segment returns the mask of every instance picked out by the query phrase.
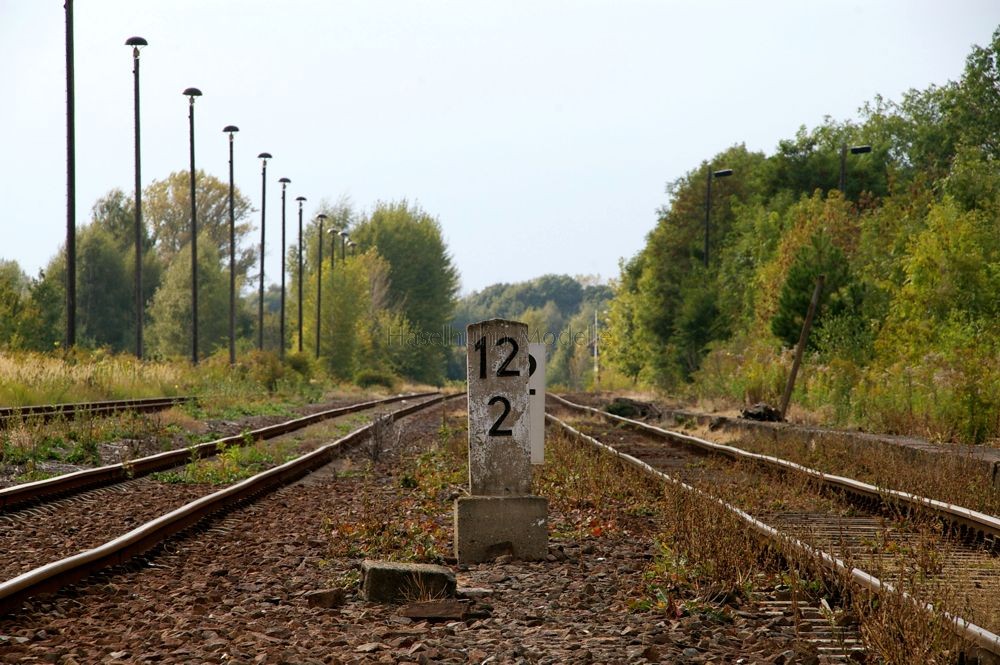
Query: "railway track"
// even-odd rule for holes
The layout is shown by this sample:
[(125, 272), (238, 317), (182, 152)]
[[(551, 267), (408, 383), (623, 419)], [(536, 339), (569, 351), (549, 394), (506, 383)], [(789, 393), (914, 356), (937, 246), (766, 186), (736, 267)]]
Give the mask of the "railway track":
[(194, 458), (198, 459), (212, 456), (229, 446), (280, 436), (327, 419), (402, 400), (420, 398), (433, 393), (416, 393), (390, 397), (382, 400), (372, 400), (356, 404), (323, 411), (274, 425), (223, 438), (186, 448), (156, 454), (116, 464), (93, 468), (0, 489), (0, 514), (29, 505), (41, 503), (97, 487), (120, 483), (184, 464)]
[[(165, 514), (152, 517), (144, 516), (134, 528), (102, 544), (28, 570), (0, 584), (0, 612), (13, 612), (27, 599), (42, 593), (55, 591), (102, 570), (122, 565), (131, 559), (158, 547), (172, 536), (196, 525), (204, 519), (295, 481), (312, 471), (328, 463), (348, 447), (359, 443), (369, 436), (372, 426), (368, 424), (353, 431), (349, 434), (292, 460), (222, 489), (194, 499)], [(395, 420), (456, 396), (430, 396), (426, 399), (391, 412), (390, 417)], [(303, 426), (299, 421), (319, 422), (321, 413), (292, 421), (300, 424), (291, 428), (287, 422), (272, 429), (288, 432)], [(131, 493), (120, 487), (103, 489), (105, 499), (109, 490), (121, 491), (131, 498)], [(64, 527), (71, 529), (74, 525), (66, 523)]]
[[(11, 513), (0, 514), (0, 579), (8, 579), (49, 561), (81, 550), (100, 545), (109, 539), (178, 506), (219, 489), (219, 485), (206, 482), (170, 482), (171, 477), (164, 478), (153, 475), (139, 478), (85, 492)], [(277, 440), (272, 436), (263, 436), (255, 441), (269, 439), (275, 441), (267, 458), (283, 460), (290, 454), (298, 455), (311, 450), (358, 423), (331, 418), (295, 436)], [(329, 411), (328, 415), (344, 416), (356, 412), (375, 416), (391, 407), (392, 401), (367, 402), (369, 409), (358, 411), (353, 407)], [(216, 481), (225, 479), (219, 472), (212, 476)]]
[[(753, 529), (811, 559), (820, 561), (830, 570), (875, 593), (902, 591), (910, 601), (930, 611), (944, 598), (946, 606), (962, 608), (962, 616), (936, 611), (962, 639), (973, 645), (982, 662), (1000, 662), (1000, 609), (996, 600), (1000, 595), (1000, 560), (996, 555), (1000, 521), (993, 516), (907, 493), (880, 488), (848, 478), (827, 474), (770, 456), (753, 453), (669, 431), (551, 396), (561, 409), (586, 417), (574, 426), (550, 415), (549, 421), (579, 439), (609, 451), (644, 472), (724, 504)], [(915, 591), (898, 587), (898, 579), (920, 579)]]
[(11, 424), (31, 420), (39, 420), (48, 421), (60, 419), (69, 420), (82, 416), (100, 417), (125, 412), (154, 412), (164, 410), (190, 401), (194, 398), (186, 396), (141, 398), (80, 403), (70, 403), (22, 406), (18, 407), (0, 407), (0, 429), (7, 427)]

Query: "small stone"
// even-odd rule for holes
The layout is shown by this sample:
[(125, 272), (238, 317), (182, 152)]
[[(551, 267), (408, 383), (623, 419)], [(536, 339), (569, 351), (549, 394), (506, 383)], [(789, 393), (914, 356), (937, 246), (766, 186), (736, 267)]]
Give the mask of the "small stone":
[(493, 594), (495, 590), (481, 587), (458, 587), (455, 594), (460, 598), (477, 599), (487, 597)]
[(700, 656), (700, 652), (697, 648), (689, 647), (682, 650), (682, 656), (686, 658), (694, 658)]
[(362, 653), (373, 653), (385, 649), (386, 645), (376, 642), (369, 642), (361, 645), (355, 648), (355, 652)]
[(344, 589), (336, 588), (331, 589), (316, 590), (305, 593), (304, 596), (310, 606), (331, 609), (341, 606), (345, 601), (346, 595)]

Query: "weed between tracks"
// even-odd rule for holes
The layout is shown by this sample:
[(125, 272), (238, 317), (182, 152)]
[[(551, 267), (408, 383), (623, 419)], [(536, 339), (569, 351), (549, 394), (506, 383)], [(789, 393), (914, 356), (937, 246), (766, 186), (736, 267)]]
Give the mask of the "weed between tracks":
[(158, 452), (171, 446), (174, 430), (159, 414), (121, 413), (112, 418), (83, 418), (45, 422), (40, 419), (30, 419), (0, 431), (0, 463), (15, 482), (24, 482), (55, 474), (48, 473), (45, 468), (50, 462), (85, 466), (93, 466), (109, 462), (104, 458), (111, 450), (102, 450), (102, 445), (112, 442), (121, 442), (115, 452), (122, 458), (136, 457), (141, 444)]
[(249, 434), (245, 434), (241, 443), (226, 444), (214, 457), (198, 458), (192, 446), (192, 460), (181, 469), (156, 473), (151, 476), (160, 482), (223, 485), (237, 482), (290, 460), (305, 452), (330, 441), (340, 438), (368, 421), (365, 415), (354, 415), (342, 421), (316, 424), (298, 433), (267, 440), (252, 440)]
[[(466, 480), (466, 429), (457, 425), (458, 420), (453, 413), (451, 418), (444, 419), (429, 447), (425, 451), (405, 453), (403, 459), (393, 464), (384, 464), (376, 470), (375, 463), (390, 452), (383, 448), (384, 443), (403, 440), (398, 431), (379, 431), (383, 441), (368, 448), (369, 461), (361, 476), (345, 479), (358, 485), (358, 505), (350, 506), (343, 518), (329, 518), (326, 525), (329, 538), (329, 556), (343, 558), (378, 558), (398, 561), (431, 562), (442, 563), (449, 552), (451, 503)], [(388, 475), (388, 481), (380, 484), (376, 478), (380, 475)]]
[[(979, 600), (977, 608), (959, 601), (955, 592), (940, 585), (943, 546), (939, 524), (919, 523), (904, 515), (888, 516), (886, 520), (914, 535), (905, 541), (872, 541), (870, 551), (883, 553), (874, 566), (870, 560), (849, 561), (894, 584), (897, 592), (875, 597), (868, 593), (846, 591), (853, 588), (847, 579), (827, 581), (819, 562), (753, 533), (743, 521), (717, 503), (670, 485), (664, 487), (609, 456), (550, 433), (546, 442), (548, 459), (537, 488), (573, 519), (568, 536), (598, 538), (616, 527), (617, 515), (653, 513), (660, 516), (660, 535), (644, 576), (644, 587), (635, 591), (634, 609), (663, 611), (668, 617), (723, 604), (718, 617), (726, 618), (725, 604), (737, 604), (754, 598), (756, 590), (787, 584), (794, 600), (842, 599), (849, 609), (830, 617), (833, 623), (854, 617), (859, 621), (866, 648), (879, 663), (952, 663), (963, 646), (946, 624), (941, 613), (945, 610), (972, 620), (998, 617), (991, 593)], [(833, 498), (818, 496), (807, 480), (790, 483), (780, 496), (745, 484), (724, 499), (758, 515), (770, 510), (793, 510), (833, 503)], [(903, 593), (935, 602), (935, 614), (917, 611)], [(721, 488), (705, 482), (705, 491), (717, 496)], [(709, 459), (697, 466), (709, 468), (721, 462)]]

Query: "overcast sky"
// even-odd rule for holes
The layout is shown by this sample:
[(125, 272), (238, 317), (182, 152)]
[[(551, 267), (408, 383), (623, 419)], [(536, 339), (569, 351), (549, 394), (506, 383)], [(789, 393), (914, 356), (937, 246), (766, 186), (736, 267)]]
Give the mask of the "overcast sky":
[[(438, 218), (467, 292), (548, 273), (617, 275), (619, 259), (638, 252), (666, 199), (665, 185), (733, 143), (771, 154), (780, 140), (829, 117), (855, 120), (858, 107), (878, 94), (897, 101), (905, 90), (958, 79), (972, 44), (986, 45), (1000, 20), (997, 0), (572, 0), (280, 0), (78, 0), (74, 3), (76, 56), (77, 223), (88, 224), (92, 203), (114, 187), (131, 193), (133, 184), (132, 63), (125, 39), (136, 34), (150, 41), (141, 59), (143, 185), (188, 166), (187, 86), (199, 87), (205, 95), (196, 104), (197, 166), (224, 180), (228, 177), (228, 148), (223, 126), (236, 124), (236, 185), (260, 207), (260, 152), (269, 151), (267, 281), (278, 282), (280, 201), (277, 177), (291, 178), (290, 197), (307, 196), (307, 215), (321, 202), (347, 196), (361, 210), (380, 200), (408, 199)], [(0, 136), (0, 258), (15, 259), (34, 276), (64, 244), (66, 219), (64, 10), (62, 0), (0, 0)]]

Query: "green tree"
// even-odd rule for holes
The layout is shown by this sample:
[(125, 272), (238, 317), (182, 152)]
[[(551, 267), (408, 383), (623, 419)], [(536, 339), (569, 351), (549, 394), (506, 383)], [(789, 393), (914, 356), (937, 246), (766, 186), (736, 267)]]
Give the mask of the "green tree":
[(27, 304), (30, 282), (16, 261), (0, 260), (0, 346), (5, 346), (9, 348), (20, 348), (21, 340), (18, 335), (18, 329), (22, 322), (22, 317)]
[[(191, 227), (190, 185), (189, 171), (172, 172), (165, 180), (155, 180), (143, 191), (143, 216), (160, 260), (164, 265), (172, 264), (176, 255), (185, 247), (190, 247)], [(229, 185), (199, 170), (196, 175), (196, 196), (200, 251), (203, 246), (212, 245), (216, 256), (229, 258)], [(252, 229), (249, 217), (252, 207), (250, 202), (237, 188), (234, 193), (235, 232), (237, 247), (237, 273), (244, 276), (255, 266), (256, 244), (241, 246)]]
[[(403, 313), (415, 330), (427, 335), (439, 334), (451, 320), (458, 288), (458, 275), (443, 239), (439, 222), (416, 206), (401, 201), (392, 203), (378, 203), (371, 214), (359, 221), (350, 235), (362, 251), (373, 248), (389, 263), (389, 304), (392, 309)], [(444, 345), (431, 345), (426, 348), (425, 356), (410, 378), (433, 384), (439, 383), (443, 378), (446, 361)]]
[[(190, 357), (192, 343), (191, 308), (191, 272), (190, 249), (177, 253), (174, 260), (165, 271), (162, 285), (155, 295), (150, 307), (150, 324), (147, 330), (148, 345), (151, 353), (167, 357)], [(228, 342), (229, 281), (227, 273), (222, 270), (218, 253), (211, 242), (199, 242), (198, 270), (199, 324), (199, 357), (206, 357), (217, 349), (226, 347)]]
[[(825, 276), (825, 282), (812, 327), (817, 333), (823, 327), (824, 307), (840, 289), (846, 286), (850, 278), (844, 254), (830, 239), (826, 234), (821, 232), (813, 236), (809, 244), (801, 248), (789, 269), (788, 274), (780, 293), (777, 312), (771, 322), (771, 331), (787, 346), (792, 347), (797, 343), (819, 274)], [(815, 348), (816, 336), (810, 335), (809, 346)]]
[(128, 349), (135, 332), (133, 298), (134, 290), (133, 271), (126, 267), (124, 257), (110, 232), (100, 225), (92, 224), (82, 228), (78, 234), (77, 254), (78, 288), (77, 299), (79, 338), (89, 346), (106, 346), (115, 351), (123, 351)]

